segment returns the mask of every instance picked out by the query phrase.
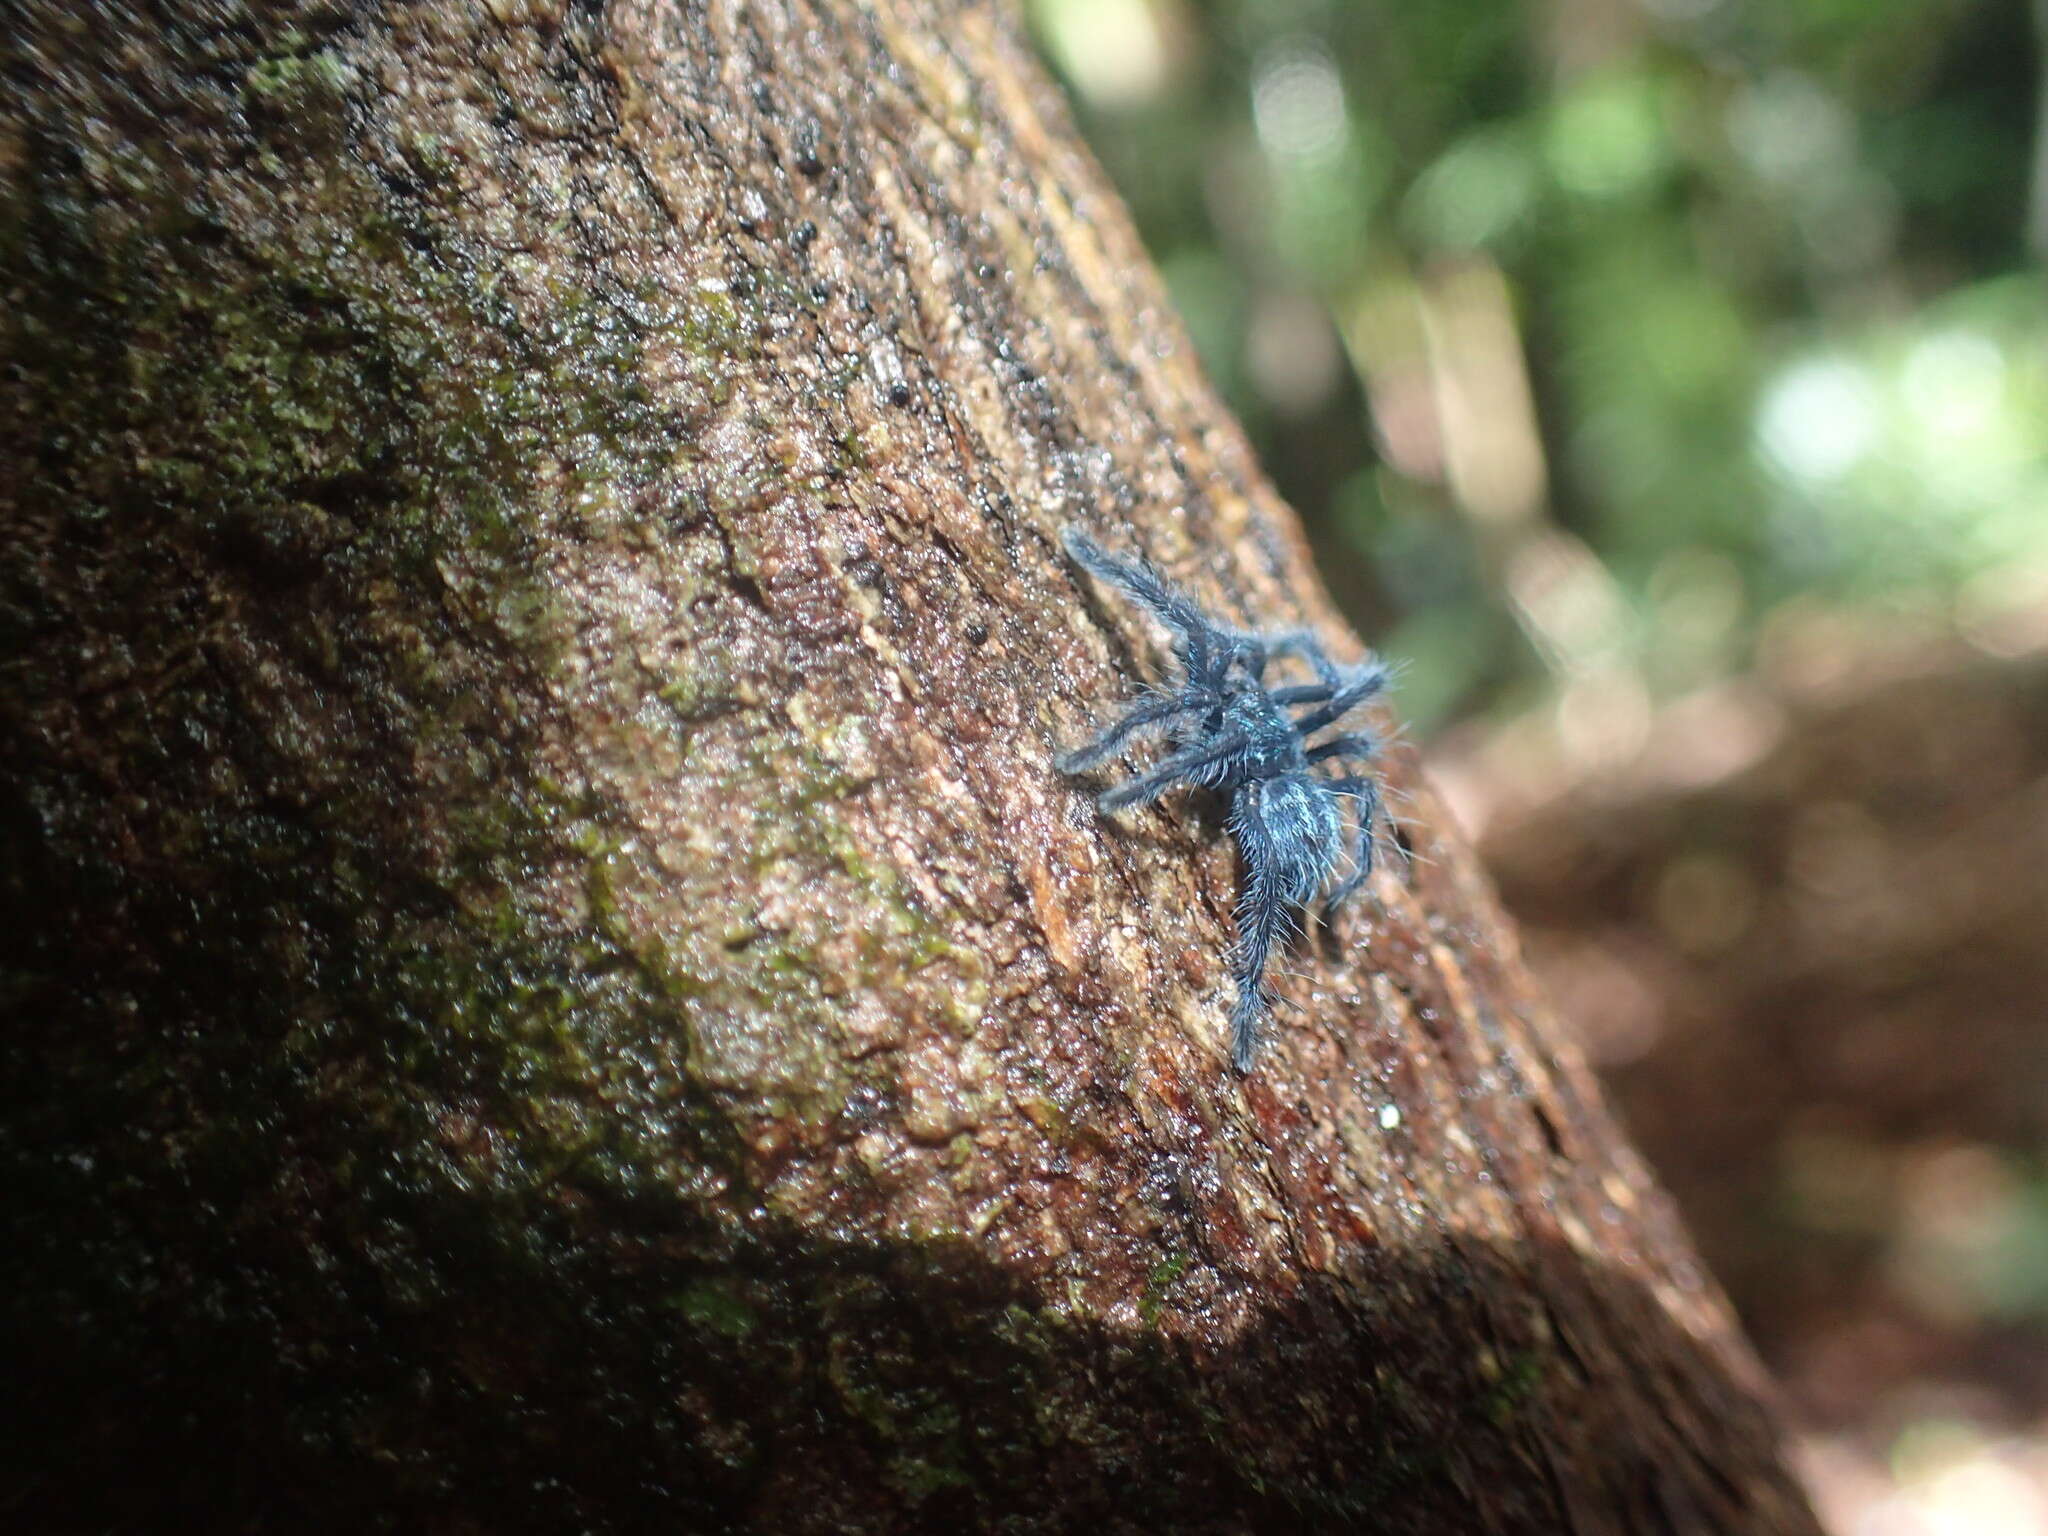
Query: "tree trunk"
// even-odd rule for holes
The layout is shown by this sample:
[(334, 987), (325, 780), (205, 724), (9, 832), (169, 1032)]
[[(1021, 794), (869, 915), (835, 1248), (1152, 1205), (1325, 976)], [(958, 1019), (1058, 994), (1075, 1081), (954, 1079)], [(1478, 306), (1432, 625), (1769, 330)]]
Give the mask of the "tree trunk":
[(1009, 1531), (1810, 1531), (1745, 1351), (1674, 1220), (1527, 981), (1482, 880), (1399, 750), (1386, 768), (1418, 859), (1282, 968), (1283, 1007), (1255, 1072), (1228, 1069), (1226, 955), (1237, 872), (1215, 805), (1180, 802), (1113, 824), (1049, 764), (1160, 665), (1160, 637), (1078, 578), (1055, 541), (1069, 523), (1150, 558), (1235, 621), (1339, 630), (1306, 565), (1300, 536), (1206, 386), (1129, 227), (1003, 8), (876, 1), (98, 8), (36, 0), (12, 21), (0, 136), (7, 192), (4, 543), (4, 1288), (30, 1424), (0, 1498), (14, 1529)]

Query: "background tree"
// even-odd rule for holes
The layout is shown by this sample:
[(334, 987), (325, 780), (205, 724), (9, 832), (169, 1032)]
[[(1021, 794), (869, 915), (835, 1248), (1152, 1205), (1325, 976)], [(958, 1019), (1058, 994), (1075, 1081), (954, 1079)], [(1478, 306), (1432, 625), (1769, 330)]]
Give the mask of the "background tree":
[(36, 8), (13, 25), (0, 137), (6, 169), (5, 794), (4, 1286), (17, 1369), (36, 1406), (0, 1498), (21, 1527), (1003, 1529), (1810, 1530), (1724, 1306), (1526, 979), (1480, 879), (1401, 751), (1387, 765), (1418, 860), (1283, 979), (1283, 1023), (1250, 1077), (1225, 1062), (1223, 964), (1236, 873), (1212, 808), (1181, 805), (1111, 826), (1048, 764), (1159, 658), (1158, 638), (1080, 586), (1053, 537), (1075, 521), (1142, 549), (1233, 619), (1335, 627), (1294, 525), (1204, 383), (1132, 233), (1002, 9), (833, 4), (570, 6), (502, 0), (483, 6)]

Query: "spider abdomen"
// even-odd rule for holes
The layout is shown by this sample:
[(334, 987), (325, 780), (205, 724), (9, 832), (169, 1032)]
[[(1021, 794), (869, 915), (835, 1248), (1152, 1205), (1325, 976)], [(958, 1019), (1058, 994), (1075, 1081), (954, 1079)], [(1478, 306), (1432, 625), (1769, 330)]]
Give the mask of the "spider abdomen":
[(1325, 884), (1337, 862), (1343, 842), (1343, 823), (1336, 797), (1309, 773), (1299, 772), (1246, 782), (1233, 795), (1229, 825), (1249, 868), (1271, 882), (1269, 897), (1300, 905), (1311, 900)]

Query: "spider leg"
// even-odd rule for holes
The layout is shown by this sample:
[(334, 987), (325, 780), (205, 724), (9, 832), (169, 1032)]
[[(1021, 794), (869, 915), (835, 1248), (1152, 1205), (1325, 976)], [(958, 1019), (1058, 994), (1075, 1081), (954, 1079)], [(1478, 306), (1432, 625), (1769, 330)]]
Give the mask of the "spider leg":
[(1258, 636), (1264, 653), (1271, 656), (1294, 656), (1306, 662), (1317, 675), (1320, 685), (1334, 692), (1342, 683), (1342, 671), (1327, 654), (1318, 636), (1311, 630), (1304, 628)]
[(1306, 703), (1321, 703), (1330, 699), (1336, 690), (1329, 685), (1322, 683), (1289, 686), (1269, 691), (1269, 698), (1276, 704), (1284, 706)]
[(1340, 736), (1307, 751), (1306, 756), (1310, 764), (1336, 757), (1353, 757), (1368, 761), (1378, 757), (1379, 743), (1374, 737), (1359, 732)]
[(1379, 787), (1373, 778), (1361, 775), (1331, 781), (1330, 788), (1333, 793), (1354, 796), (1359, 802), (1353, 870), (1332, 891), (1322, 904), (1322, 918), (1326, 924), (1330, 923), (1339, 909), (1369, 878), (1374, 866), (1378, 843), (1376, 824), (1384, 813)]
[[(1379, 667), (1371, 659), (1349, 672), (1331, 659), (1314, 632), (1303, 629), (1260, 638), (1273, 655), (1294, 655), (1307, 662), (1317, 675), (1317, 682), (1292, 685), (1268, 690), (1272, 702), (1284, 706), (1332, 703)], [(1378, 685), (1339, 706), (1338, 715), (1384, 685), (1388, 674), (1382, 667)], [(1320, 720), (1317, 726), (1304, 726), (1303, 730), (1313, 730), (1330, 721)]]
[(1258, 1046), (1259, 1025), (1271, 1010), (1272, 998), (1265, 980), (1266, 963), (1274, 947), (1286, 936), (1293, 923), (1280, 887), (1272, 851), (1251, 821), (1233, 826), (1246, 867), (1246, 883), (1236, 909), (1237, 937), (1230, 958), (1236, 993), (1231, 1015), (1233, 1064), (1240, 1073), (1249, 1072)]
[(1110, 554), (1078, 527), (1068, 527), (1061, 537), (1068, 554), (1095, 576), (1118, 587), (1138, 601), (1176, 633), (1175, 649), (1191, 677), (1211, 678), (1220, 671), (1210, 655), (1212, 643), (1221, 640), (1228, 644), (1228, 637), (1191, 600), (1168, 584), (1154, 569), (1140, 561), (1120, 559)]
[(1123, 718), (1112, 724), (1093, 740), (1054, 759), (1058, 771), (1070, 774), (1082, 772), (1109, 757), (1132, 735), (1144, 729), (1166, 723), (1178, 716), (1206, 708), (1206, 700), (1190, 699), (1184, 691), (1140, 702)]
[(1106, 812), (1150, 804), (1181, 782), (1208, 783), (1200, 776), (1200, 770), (1213, 766), (1241, 753), (1249, 743), (1242, 731), (1231, 731), (1222, 735), (1204, 739), (1162, 760), (1146, 773), (1102, 793), (1097, 800), (1098, 807)]
[(1391, 675), (1388, 666), (1376, 660), (1368, 660), (1352, 670), (1327, 700), (1295, 721), (1296, 734), (1305, 736), (1330, 724), (1364, 701), (1384, 691)]

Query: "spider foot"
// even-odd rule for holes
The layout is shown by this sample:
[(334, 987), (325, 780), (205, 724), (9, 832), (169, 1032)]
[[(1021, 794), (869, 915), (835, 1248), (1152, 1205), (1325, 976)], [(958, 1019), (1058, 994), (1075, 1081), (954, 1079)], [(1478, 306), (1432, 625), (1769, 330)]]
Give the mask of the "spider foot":
[(1232, 1062), (1238, 1074), (1247, 1074), (1251, 1071), (1259, 1043), (1259, 1026), (1269, 1012), (1260, 988), (1254, 986), (1241, 991), (1233, 1009)]

